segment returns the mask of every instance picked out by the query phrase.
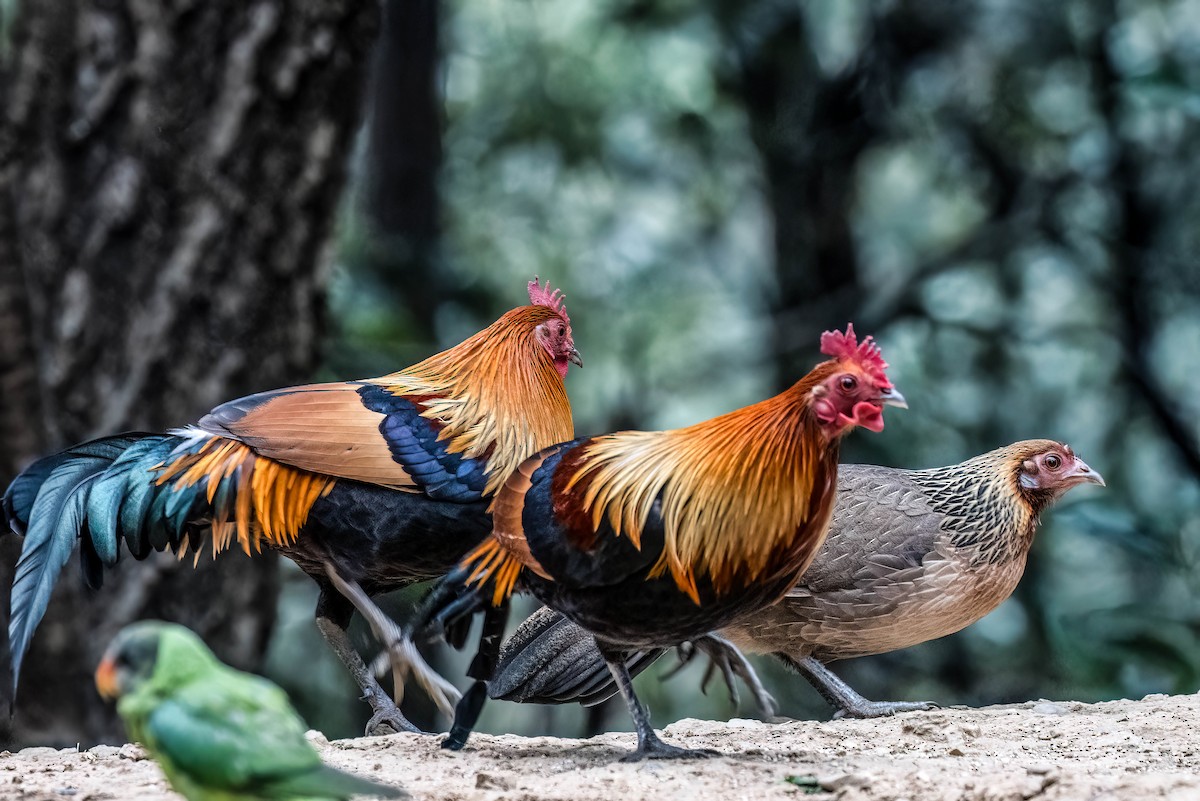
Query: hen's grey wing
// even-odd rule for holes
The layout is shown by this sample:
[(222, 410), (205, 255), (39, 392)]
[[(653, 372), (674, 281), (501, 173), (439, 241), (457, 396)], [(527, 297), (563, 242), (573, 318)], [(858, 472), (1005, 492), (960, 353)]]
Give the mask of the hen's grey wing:
[(725, 630), (726, 635), (745, 651), (786, 653), (798, 659), (813, 654), (832, 659), (857, 654), (861, 648), (891, 650), (878, 637), (861, 637), (876, 622), (894, 620), (902, 605), (916, 602), (952, 577), (951, 544), (942, 529), (946, 517), (937, 511), (923, 487), (913, 480), (911, 472), (876, 466), (844, 465), (839, 470), (838, 494), (833, 519), (825, 544), (798, 584), (781, 603), (758, 614), (751, 620)]

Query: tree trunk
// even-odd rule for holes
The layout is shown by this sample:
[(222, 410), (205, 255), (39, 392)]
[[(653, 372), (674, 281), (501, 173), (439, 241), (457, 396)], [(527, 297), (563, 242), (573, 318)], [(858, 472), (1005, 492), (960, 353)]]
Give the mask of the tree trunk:
[(385, 0), (382, 26), (372, 76), (363, 208), (369, 226), (366, 268), (374, 273), (378, 285), (389, 291), (398, 306), (410, 317), (414, 334), (427, 343), (435, 342), (434, 315), (445, 294), (446, 273), (439, 269), (440, 213), (437, 182), (442, 162), (440, 90), (437, 81), (439, 61), (437, 0)]
[[(364, 72), (376, 24), (376, 4), (283, 0), (163, 4), (141, 0), (20, 3), (12, 51), (0, 84), (0, 382), (4, 395), (0, 476), (6, 483), (29, 459), (82, 439), (126, 429), (156, 430), (186, 424), (223, 399), (307, 379), (314, 368), (323, 309), (323, 275), (335, 213), (345, 179), (346, 151), (359, 119)], [(143, 616), (178, 620), (197, 630), (228, 662), (252, 668), (262, 656), (273, 619), (277, 579), (274, 558), (229, 555), (195, 569), (168, 556), (121, 564), (98, 594), (85, 592), (69, 566), (26, 659), (10, 743), (124, 741), (113, 715), (98, 702), (89, 674), (107, 640), (123, 624)], [(6, 537), (2, 583), (10, 587), (19, 540)]]

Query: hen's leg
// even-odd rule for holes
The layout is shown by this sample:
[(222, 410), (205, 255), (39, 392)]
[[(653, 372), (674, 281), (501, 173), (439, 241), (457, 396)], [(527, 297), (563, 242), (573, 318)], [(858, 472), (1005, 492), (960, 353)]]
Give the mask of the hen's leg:
[[(762, 684), (753, 668), (737, 647), (719, 635), (711, 633), (694, 641), (696, 648), (707, 654), (715, 665), (719, 668), (729, 689), (731, 698), (734, 704), (738, 704), (738, 697), (734, 680), (734, 676), (742, 679), (751, 690), (763, 720), (771, 721), (777, 718), (777, 703)], [(706, 672), (704, 684), (708, 681), (710, 673)]]
[(420, 730), (407, 720), (367, 666), (347, 636), (346, 629), (353, 611), (352, 605), (326, 588), (322, 588), (315, 615), (316, 625), (326, 642), (350, 672), (373, 711), (365, 730), (367, 735), (385, 734), (384, 726), (396, 732), (406, 731), (415, 732)]
[(803, 676), (836, 711), (834, 717), (867, 718), (890, 716), (900, 712), (927, 710), (937, 708), (937, 704), (930, 702), (898, 702), (872, 701), (859, 694), (818, 660), (811, 656), (797, 660), (785, 654), (776, 654)]
[(410, 673), (425, 690), (442, 712), (449, 717), (453, 715), (453, 709), (460, 697), (456, 688), (433, 670), (426, 662), (410, 639), (406, 637), (400, 627), (375, 604), (357, 582), (343, 578), (330, 563), (325, 563), (325, 570), (332, 584), (366, 619), (376, 637), (387, 649), (392, 666), (396, 701), (402, 700), (405, 682)]
[(648, 713), (634, 693), (630, 677), (624, 662), (624, 653), (607, 651), (601, 644), (597, 643), (608, 667), (626, 703), (634, 722), (638, 737), (638, 746), (635, 751), (623, 757), (621, 761), (629, 762), (647, 759), (666, 759), (705, 758), (716, 754), (712, 751), (689, 749), (667, 744), (660, 740), (650, 724)]

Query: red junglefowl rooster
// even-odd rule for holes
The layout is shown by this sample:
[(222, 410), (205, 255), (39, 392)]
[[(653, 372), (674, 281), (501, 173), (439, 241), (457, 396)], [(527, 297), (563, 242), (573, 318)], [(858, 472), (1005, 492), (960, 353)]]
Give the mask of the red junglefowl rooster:
[(357, 681), (374, 712), (368, 728), (413, 729), (350, 644), (345, 630), (356, 608), (391, 652), (397, 695), (410, 668), (445, 709), (454, 690), (439, 679), (401, 639), (397, 628), (369, 596), (444, 574), (490, 533), (490, 497), (526, 456), (573, 435), (572, 414), (563, 383), (571, 361), (581, 365), (561, 293), (535, 281), (529, 283), (530, 305), (517, 308), (460, 344), (404, 370), (377, 379), (301, 386), (260, 393), (219, 406), (195, 425), (166, 435), (126, 434), (92, 441), (35, 462), (11, 483), (2, 504), (11, 529), (25, 537), (12, 588), (9, 634), (15, 691), (22, 659), (56, 580), (79, 538), (85, 579), (93, 588), (101, 585), (102, 567), (117, 562), (121, 537), (136, 559), (161, 549), (198, 553), (207, 539), (214, 555), (236, 543), (248, 554), (265, 546), (280, 549), (320, 585), (316, 625)]
[[(893, 651), (954, 633), (980, 619), (1011, 595), (1023, 573), (1041, 513), (1073, 487), (1086, 483), (1104, 485), (1103, 478), (1064, 444), (1044, 439), (1012, 444), (952, 466), (914, 471), (867, 465), (843, 465), (839, 468), (837, 501), (826, 542), (801, 580), (780, 603), (722, 630), (720, 634), (747, 653), (771, 653), (802, 674), (843, 717), (865, 718), (934, 707), (933, 702), (875, 702), (865, 699), (825, 667), (826, 662)], [(488, 688), (490, 697), (523, 702), (596, 704), (618, 691), (589, 633), (546, 607), (524, 622), (502, 648), (498, 667)], [(626, 663), (633, 676), (652, 663), (665, 648), (631, 654)]]
[[(735, 623), (781, 599), (804, 571), (823, 541), (833, 508), (840, 438), (856, 426), (883, 430), (882, 406), (905, 404), (888, 379), (878, 347), (868, 339), (859, 345), (851, 326), (846, 333), (827, 332), (821, 337), (822, 353), (832, 356), (779, 396), (687, 428), (660, 432), (630, 431), (576, 440), (545, 449), (522, 464), (495, 497), (493, 534), (435, 589), (418, 619), (453, 633), (464, 617), (487, 603), (500, 607), (519, 585), (591, 633), (636, 722), (638, 746), (627, 760), (704, 755), (663, 743), (651, 727), (645, 710), (634, 694), (624, 660), (633, 652), (700, 639), (736, 669), (741, 656), (723, 641), (705, 638), (710, 632)], [(487, 688), (480, 681), (465, 695), (446, 747), (462, 747)], [(493, 657), (487, 637), (497, 633), (485, 620), (485, 640), (470, 675), (486, 680)]]

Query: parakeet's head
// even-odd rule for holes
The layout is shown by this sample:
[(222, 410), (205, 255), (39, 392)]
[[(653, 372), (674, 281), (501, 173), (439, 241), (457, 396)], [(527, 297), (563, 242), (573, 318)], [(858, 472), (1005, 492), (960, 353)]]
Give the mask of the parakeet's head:
[(143, 621), (124, 628), (111, 642), (95, 672), (95, 682), (100, 695), (107, 699), (115, 699), (159, 682), (178, 684), (185, 682), (192, 676), (210, 668), (216, 659), (198, 636), (185, 627), (159, 621)]

